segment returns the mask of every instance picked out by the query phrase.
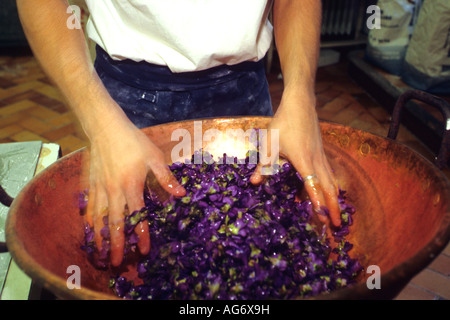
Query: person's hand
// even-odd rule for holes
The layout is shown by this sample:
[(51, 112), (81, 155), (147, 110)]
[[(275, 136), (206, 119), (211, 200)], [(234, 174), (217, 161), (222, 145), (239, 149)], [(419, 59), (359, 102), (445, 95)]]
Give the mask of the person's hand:
[[(124, 232), (124, 219), (125, 215), (141, 209), (144, 205), (143, 194), (147, 173), (151, 170), (164, 189), (174, 196), (183, 196), (186, 191), (178, 182), (172, 174), (168, 166), (164, 161), (163, 154), (142, 131), (134, 127), (130, 122), (111, 123), (94, 137), (91, 141), (90, 150), (89, 177), (90, 185), (88, 203), (86, 216), (88, 221), (94, 228), (96, 244), (99, 250), (102, 246), (102, 236), (100, 232), (104, 226), (103, 217), (108, 215), (111, 246), (110, 257), (112, 266), (119, 266), (123, 259), (124, 243), (125, 239)], [(150, 251), (150, 238), (147, 223), (142, 222), (136, 226), (135, 231), (139, 237), (138, 248), (143, 255)]]
[[(315, 99), (314, 94), (284, 91), (281, 103), (268, 128), (268, 136), (272, 130), (278, 130), (279, 138), (279, 156), (289, 160), (304, 180), (305, 188), (321, 222), (329, 226), (339, 227), (341, 223), (337, 183), (324, 152), (318, 117), (315, 108)], [(251, 183), (258, 184), (264, 180), (264, 173), (262, 169), (267, 165), (260, 162), (251, 178)], [(266, 152), (266, 150), (273, 150), (270, 145), (263, 144), (259, 152)], [(278, 154), (270, 154), (272, 165)], [(266, 141), (270, 143), (271, 140), (269, 136)]]

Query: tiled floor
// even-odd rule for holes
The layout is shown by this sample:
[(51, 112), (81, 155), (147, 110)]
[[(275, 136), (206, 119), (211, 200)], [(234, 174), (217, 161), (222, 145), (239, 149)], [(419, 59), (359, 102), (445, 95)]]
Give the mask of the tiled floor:
[(37, 62), (32, 57), (26, 56), (20, 57), (0, 56), (0, 142), (5, 142), (39, 140), (45, 142), (54, 142), (59, 144), (64, 155), (76, 150), (86, 145), (86, 139), (77, 122), (75, 122), (71, 112), (67, 108), (59, 92), (42, 72)]
[[(67, 108), (59, 92), (43, 73), (34, 58), (30, 56), (0, 56), (0, 143), (36, 140), (60, 144), (63, 156), (87, 145), (87, 140), (72, 114)], [(355, 83), (347, 75), (345, 62), (334, 65), (320, 68), (318, 73), (316, 89), (317, 99), (317, 111), (320, 119), (327, 120), (386, 136), (388, 131), (390, 116), (385, 109), (376, 103)], [(429, 267), (415, 277), (396, 299), (450, 299), (450, 244), (435, 260)], [(410, 132), (402, 128), (399, 133), (397, 140), (408, 145), (432, 160), (432, 155)], [(283, 86), (275, 65), (272, 73), (268, 77), (275, 109), (280, 101)]]

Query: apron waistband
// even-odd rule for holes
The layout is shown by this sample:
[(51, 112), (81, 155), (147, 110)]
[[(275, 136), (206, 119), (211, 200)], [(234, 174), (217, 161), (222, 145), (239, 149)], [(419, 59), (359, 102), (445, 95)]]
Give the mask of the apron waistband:
[(205, 70), (199, 71), (176, 73), (172, 72), (167, 66), (162, 66), (144, 62), (136, 62), (128, 59), (124, 60), (113, 60), (106, 51), (97, 45), (96, 48), (96, 54), (95, 67), (97, 71), (106, 73), (117, 80), (134, 87), (146, 90), (159, 90), (182, 91), (207, 87), (212, 86), (235, 79), (244, 73), (264, 69), (264, 65), (262, 60), (255, 62), (251, 61), (247, 61), (234, 65), (222, 65)]

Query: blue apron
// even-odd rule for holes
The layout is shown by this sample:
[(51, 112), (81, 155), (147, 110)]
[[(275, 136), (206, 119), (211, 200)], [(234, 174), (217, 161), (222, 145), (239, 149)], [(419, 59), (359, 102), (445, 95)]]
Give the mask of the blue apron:
[(176, 73), (171, 72), (168, 67), (128, 60), (117, 61), (112, 59), (104, 50), (97, 46), (97, 54), (95, 64), (95, 68), (106, 88), (112, 97), (122, 108), (128, 117), (138, 128), (142, 128), (169, 122), (214, 117), (241, 116), (251, 115), (268, 116), (273, 116), (271, 100), (263, 61), (253, 62), (244, 62), (233, 66), (223, 65), (203, 71)]

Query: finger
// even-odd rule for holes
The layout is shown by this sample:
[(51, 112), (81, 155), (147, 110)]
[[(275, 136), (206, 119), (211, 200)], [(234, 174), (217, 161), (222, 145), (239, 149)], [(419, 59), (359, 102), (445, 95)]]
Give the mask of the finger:
[(341, 217), (339, 204), (338, 199), (338, 197), (335, 191), (334, 185), (330, 185), (329, 191), (326, 191), (323, 193), (324, 195), (326, 206), (328, 208), (329, 212), (329, 216), (332, 223), (335, 227), (339, 227), (341, 224)]
[(326, 171), (321, 173), (319, 177), (315, 174), (307, 176), (304, 179), (305, 188), (312, 201), (314, 209), (318, 213), (320, 221), (325, 222), (329, 219), (334, 227), (337, 227), (341, 225), (340, 210), (338, 199), (338, 195), (336, 191), (336, 185), (330, 172)]
[(335, 176), (334, 171), (331, 167), (327, 159), (325, 157), (325, 163), (326, 173), (327, 171), (329, 175), (331, 180), (334, 187), (334, 191), (337, 196), (339, 193), (339, 188), (337, 180)]
[(250, 182), (255, 185), (258, 185), (263, 183), (265, 179), (265, 178), (262, 172), (264, 167), (262, 166), (267, 165), (260, 160), (265, 160), (266, 159), (260, 159), (262, 154), (266, 155), (267, 154), (268, 146), (268, 140), (261, 136), (263, 132), (262, 130), (258, 130), (259, 143), (258, 144), (258, 163), (253, 173), (250, 178)]
[(325, 164), (327, 169), (326, 171), (328, 174), (328, 179), (325, 183), (324, 194), (326, 204), (329, 210), (330, 216), (332, 223), (335, 227), (339, 227), (341, 224), (341, 216), (338, 196), (339, 194), (339, 189), (337, 181), (333, 172), (327, 160)]
[(102, 247), (102, 241), (101, 230), (103, 227), (102, 213), (100, 209), (97, 209), (98, 203), (96, 193), (96, 187), (91, 187), (89, 191), (87, 207), (86, 208), (86, 220), (93, 231), (94, 229), (94, 242), (96, 246), (98, 251), (100, 251)]
[(104, 229), (109, 227), (107, 226), (109, 225), (105, 225), (105, 219), (108, 215), (108, 206), (104, 206), (98, 209), (99, 210), (96, 209), (97, 212), (95, 216), (94, 225), (95, 225), (94, 230), (94, 239), (97, 247), (99, 251), (101, 251), (103, 246), (103, 240), (107, 238), (107, 235)]
[(88, 195), (88, 200), (86, 208), (86, 213), (85, 215), (86, 221), (92, 229), (94, 226), (94, 213), (95, 197), (95, 193), (92, 187), (91, 189), (90, 187)]
[(123, 259), (123, 255), (125, 239), (124, 230), (124, 220), (125, 208), (126, 204), (125, 197), (120, 193), (110, 193), (109, 200), (110, 198), (109, 215), (109, 223), (111, 246), (111, 264), (114, 266), (119, 266)]
[(250, 182), (254, 185), (259, 185), (263, 183), (265, 179), (261, 172), (262, 170), (262, 166), (264, 166), (260, 163), (259, 162), (255, 169), (250, 178)]
[[(144, 182), (136, 182), (133, 184), (128, 185), (127, 198), (127, 204), (130, 209), (130, 212), (134, 212), (142, 209), (145, 205), (143, 195)], [(139, 249), (140, 253), (144, 255), (150, 251), (150, 238), (148, 225), (146, 221), (141, 221), (136, 225), (134, 230), (137, 235), (139, 239), (137, 244)]]
[(135, 227), (135, 231), (139, 238), (138, 243), (138, 247), (141, 254), (145, 255), (149, 253), (151, 246), (150, 236), (148, 223), (146, 221), (142, 221)]
[(305, 189), (310, 199), (313, 206), (314, 210), (318, 215), (319, 220), (323, 223), (328, 223), (327, 209), (325, 206), (325, 199), (322, 191), (322, 187), (318, 178), (315, 173), (308, 175), (302, 175)]
[(106, 194), (102, 188), (97, 186), (93, 189), (92, 193), (93, 199), (93, 205), (92, 209), (93, 215), (94, 240), (99, 251), (102, 249), (103, 238), (102, 230), (105, 226), (104, 217), (108, 215), (108, 205), (107, 198)]
[(169, 166), (164, 164), (154, 164), (151, 169), (156, 179), (164, 190), (176, 197), (182, 197), (186, 195), (186, 191), (184, 187), (180, 184), (170, 170)]

